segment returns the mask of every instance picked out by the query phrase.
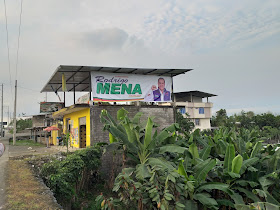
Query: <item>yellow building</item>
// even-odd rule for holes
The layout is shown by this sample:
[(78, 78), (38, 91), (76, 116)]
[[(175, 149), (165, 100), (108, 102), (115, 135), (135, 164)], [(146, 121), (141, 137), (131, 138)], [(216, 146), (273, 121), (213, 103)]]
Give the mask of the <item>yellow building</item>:
[[(76, 104), (69, 107), (64, 108), (58, 111), (53, 113), (53, 118), (56, 119), (63, 119), (63, 126), (62, 130), (64, 134), (69, 133), (70, 133), (70, 145), (77, 148), (84, 148), (88, 146), (90, 146), (90, 112), (90, 108), (88, 104)], [(57, 145), (57, 139), (58, 131), (53, 131), (52, 135), (53, 141), (54, 144)]]

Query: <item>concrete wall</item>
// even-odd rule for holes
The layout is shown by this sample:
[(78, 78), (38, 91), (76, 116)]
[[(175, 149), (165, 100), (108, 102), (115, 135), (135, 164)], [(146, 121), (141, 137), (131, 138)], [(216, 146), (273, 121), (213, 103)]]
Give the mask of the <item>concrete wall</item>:
[(164, 128), (167, 127), (173, 123), (174, 123), (174, 118), (173, 109), (172, 107), (162, 106), (140, 106), (120, 105), (96, 105), (91, 107), (91, 132), (92, 136), (91, 140), (91, 144), (98, 142), (109, 142), (109, 135), (107, 131), (103, 131), (104, 124), (100, 122), (100, 114), (103, 109), (106, 109), (116, 120), (116, 117), (117, 111), (123, 107), (129, 112), (128, 115), (131, 119), (135, 114), (139, 112), (143, 112), (143, 114), (141, 118), (142, 120), (146, 120), (149, 116), (155, 116), (155, 120), (154, 118), (155, 123), (159, 124), (159, 128), (158, 129), (159, 131)]
[[(206, 130), (204, 129), (208, 130), (206, 129), (211, 129), (210, 120), (211, 119), (199, 119), (200, 121), (200, 125), (195, 125), (194, 131), (195, 129)], [(193, 119), (194, 124), (195, 123), (195, 119)]]
[(45, 125), (45, 115), (39, 115), (37, 116), (33, 116), (32, 119), (32, 127), (46, 126)]

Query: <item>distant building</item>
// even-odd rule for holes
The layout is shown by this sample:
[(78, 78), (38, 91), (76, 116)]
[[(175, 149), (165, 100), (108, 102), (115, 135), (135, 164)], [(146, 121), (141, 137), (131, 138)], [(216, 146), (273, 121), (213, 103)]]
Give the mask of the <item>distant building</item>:
[[(175, 93), (177, 111), (181, 112), (186, 118), (186, 113), (188, 113), (190, 118), (193, 122), (196, 130), (198, 128), (202, 130), (208, 129), (212, 129), (211, 128), (210, 120), (212, 116), (212, 111), (213, 103), (209, 102), (209, 97), (218, 96), (216, 95), (199, 91), (189, 91), (187, 92), (181, 92)], [(203, 98), (206, 98), (206, 102), (203, 102)]]

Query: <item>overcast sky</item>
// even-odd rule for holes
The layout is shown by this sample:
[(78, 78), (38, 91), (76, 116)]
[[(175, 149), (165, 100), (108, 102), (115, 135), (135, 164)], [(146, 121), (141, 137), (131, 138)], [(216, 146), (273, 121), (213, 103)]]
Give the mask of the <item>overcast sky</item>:
[[(237, 0), (233, 1), (215, 0), (173, 0), (74, 0), (23, 0), (23, 7), (18, 66), (18, 113), (35, 114), (39, 113), (39, 102), (45, 100), (45, 94), (39, 92), (59, 65), (80, 65), (159, 68), (191, 68), (195, 70), (174, 78), (174, 85), (175, 91), (183, 91), (198, 90), (219, 95), (210, 99), (214, 104), (213, 112), (223, 108), (227, 109), (229, 114), (250, 110), (258, 113), (270, 111), (280, 115), (280, 95), (279, 90), (280, 68), (280, 0)], [(12, 103), (14, 90), (11, 91), (7, 52), (4, 1), (0, 2), (0, 64), (1, 72), (0, 83), (4, 83), (4, 105), (9, 106), (10, 111), (14, 108)], [(6, 0), (8, 24), (12, 86), (14, 86), (20, 7), (21, 0)], [(52, 93), (48, 93), (48, 101), (56, 101), (59, 99)], [(71, 105), (73, 101), (68, 100), (66, 105)]]

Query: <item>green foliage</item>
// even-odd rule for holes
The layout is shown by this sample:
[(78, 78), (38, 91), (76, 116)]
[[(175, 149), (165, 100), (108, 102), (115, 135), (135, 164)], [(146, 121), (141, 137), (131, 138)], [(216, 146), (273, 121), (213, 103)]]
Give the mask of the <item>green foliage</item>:
[[(102, 209), (201, 209), (254, 208), (259, 205), (265, 208), (280, 207), (280, 151), (275, 144), (265, 146), (259, 134), (256, 130), (229, 128), (221, 128), (215, 131), (211, 136), (196, 130), (191, 135), (182, 130), (178, 124), (173, 124), (159, 132), (151, 116), (144, 124), (140, 122), (141, 113), (139, 113), (131, 120), (127, 117), (128, 112), (123, 109), (118, 112), (118, 121), (114, 121), (112, 116), (104, 110), (101, 115), (101, 121), (105, 124), (104, 129), (109, 131), (116, 140), (106, 148), (123, 149), (124, 155), (132, 162), (129, 167), (124, 166), (121, 173), (116, 177), (113, 190), (118, 196), (114, 198), (107, 198), (101, 194), (97, 199)], [(221, 111), (220, 116), (226, 117), (226, 111)], [(249, 114), (253, 119), (254, 114)]]
[[(31, 128), (32, 126), (32, 119), (20, 119), (16, 121), (16, 131), (18, 132), (23, 130), (27, 128)], [(11, 121), (9, 125), (11, 126), (13, 125), (13, 121)], [(11, 128), (10, 133), (13, 133), (13, 129), (12, 130)]]
[(184, 114), (187, 116), (185, 118), (180, 112), (176, 112), (176, 121), (179, 125), (181, 127), (182, 131), (187, 132), (191, 132), (195, 126), (194, 127), (194, 123), (189, 119), (189, 117), (188, 113)]
[(88, 187), (89, 181), (93, 182), (97, 182), (98, 176), (98, 169), (101, 163), (100, 159), (101, 157), (101, 150), (100, 146), (96, 145), (95, 146), (80, 150), (68, 155), (66, 159), (61, 161), (56, 159), (48, 163), (44, 164), (41, 171), (41, 175), (46, 184), (54, 193), (56, 197), (60, 202), (65, 203), (69, 203), (74, 202), (77, 198), (80, 192)]

